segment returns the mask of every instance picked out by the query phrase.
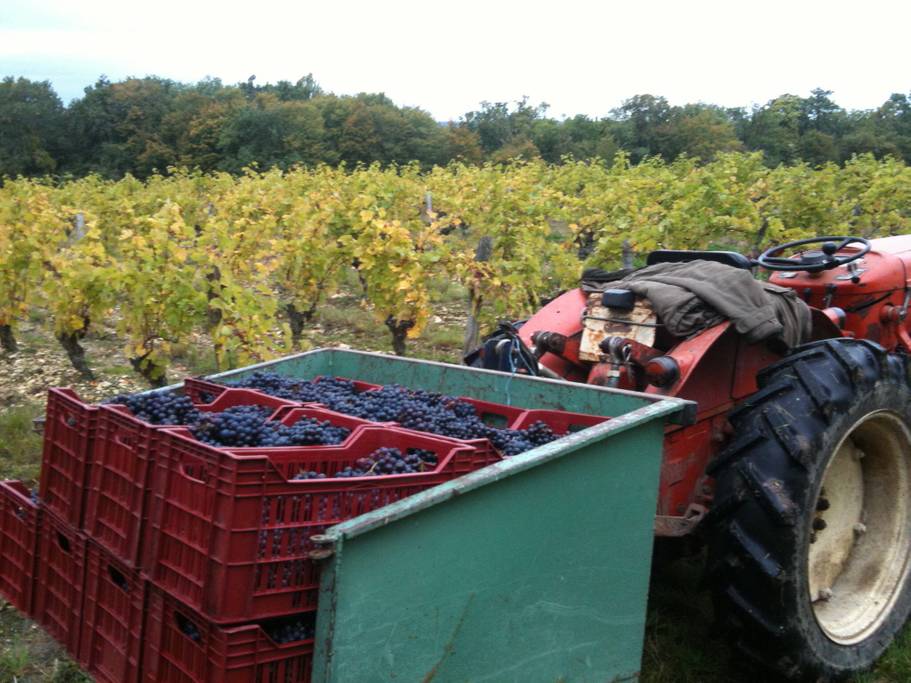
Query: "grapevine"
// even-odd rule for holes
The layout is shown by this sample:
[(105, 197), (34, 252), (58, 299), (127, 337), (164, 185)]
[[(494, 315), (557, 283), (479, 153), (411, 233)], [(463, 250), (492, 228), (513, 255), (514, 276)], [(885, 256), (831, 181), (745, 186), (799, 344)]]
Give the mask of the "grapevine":
[(911, 169), (898, 159), (859, 155), (840, 166), (798, 164), (768, 169), (759, 154), (721, 153), (702, 166), (683, 155), (670, 164), (654, 157), (634, 165), (623, 151), (610, 160), (571, 161), (552, 166), (539, 160), (475, 166), (457, 162), (423, 172), (417, 165), (248, 171), (239, 176), (175, 169), (140, 180), (129, 176), (113, 182), (93, 175), (56, 185), (44, 180), (6, 179), (0, 189), (0, 349), (16, 351), (16, 330), (24, 319), (43, 320), (85, 378), (92, 374), (81, 342), (104, 323), (118, 330), (126, 358), (153, 386), (164, 383), (173, 351), (203, 338), (212, 346), (217, 367), (228, 368), (305, 347), (321, 303), (348, 282), (360, 282), (364, 308), (389, 330), (393, 351), (405, 354), (408, 340), (420, 336), (435, 312), (437, 293), (429, 283), (449, 280), (465, 292), (466, 350), (501, 318), (520, 318), (538, 308), (541, 301), (574, 284), (583, 266), (617, 267), (625, 247), (641, 259), (649, 250), (724, 248), (750, 253), (777, 242), (822, 234), (852, 234), (874, 237), (911, 232)]

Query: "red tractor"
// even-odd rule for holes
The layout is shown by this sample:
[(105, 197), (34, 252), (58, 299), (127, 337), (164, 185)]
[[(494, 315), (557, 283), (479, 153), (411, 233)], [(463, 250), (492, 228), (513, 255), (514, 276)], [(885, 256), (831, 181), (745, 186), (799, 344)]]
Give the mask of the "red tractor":
[[(602, 274), (602, 285), (563, 293), (520, 326), (506, 326), (473, 355), (476, 365), (689, 399), (698, 405), (694, 423), (667, 428), (655, 531), (658, 540), (694, 538), (707, 544), (706, 578), (713, 592), (718, 619), (740, 653), (783, 678), (801, 680), (836, 680), (873, 665), (911, 613), (911, 341), (908, 314), (911, 286), (911, 235), (870, 240), (854, 237), (829, 237), (793, 242), (769, 249), (755, 261), (733, 252), (653, 251), (647, 264), (681, 263), (711, 271), (716, 294), (731, 300), (744, 276), (766, 289), (787, 288), (792, 311), (803, 307), (802, 320), (783, 321), (792, 333), (757, 338), (763, 301), (744, 300), (744, 314), (722, 314), (710, 303), (702, 326), (681, 337), (679, 321), (692, 313), (683, 305), (656, 307), (645, 289), (630, 287), (636, 273)], [(767, 282), (752, 277), (756, 265), (772, 272)]]

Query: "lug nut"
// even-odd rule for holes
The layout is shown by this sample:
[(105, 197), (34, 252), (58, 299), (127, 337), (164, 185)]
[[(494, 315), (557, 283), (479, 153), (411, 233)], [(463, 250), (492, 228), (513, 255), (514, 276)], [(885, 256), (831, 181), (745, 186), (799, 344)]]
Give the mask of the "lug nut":
[(833, 596), (833, 591), (829, 588), (823, 588), (819, 590), (819, 591), (814, 602), (820, 601), (825, 602), (829, 601)]
[(817, 502), (816, 507), (816, 511), (824, 511), (830, 509), (830, 503), (828, 499), (823, 497), (820, 497)]
[(853, 526), (853, 530), (856, 536), (860, 536), (866, 533), (867, 529), (866, 525), (862, 523), (858, 523)]
[(828, 526), (824, 519), (819, 518), (815, 518), (812, 526), (815, 531), (819, 531), (823, 530)]

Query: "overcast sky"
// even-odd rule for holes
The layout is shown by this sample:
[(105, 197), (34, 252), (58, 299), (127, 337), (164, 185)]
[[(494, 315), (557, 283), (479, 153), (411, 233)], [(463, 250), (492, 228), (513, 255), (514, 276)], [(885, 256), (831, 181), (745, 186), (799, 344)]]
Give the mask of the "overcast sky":
[(455, 119), (485, 101), (513, 101), (524, 95), (551, 104), (550, 114), (602, 116), (637, 92), (664, 95), (674, 104), (700, 101), (730, 106), (760, 104), (785, 91), (805, 96), (814, 86), (833, 90), (836, 102), (852, 110), (878, 107), (892, 92), (911, 92), (911, 51), (908, 44), (911, 1), (744, 1), (733, 0), (500, 2), (496, 0), (332, 2), (150, 0), (0, 0), (0, 74), (50, 81), (66, 103), (103, 74), (116, 81), (127, 76), (155, 75), (190, 82), (210, 75), (231, 84), (255, 75), (258, 82), (295, 80), (310, 72), (325, 89), (340, 94), (383, 91), (398, 104), (422, 107), (439, 120)]

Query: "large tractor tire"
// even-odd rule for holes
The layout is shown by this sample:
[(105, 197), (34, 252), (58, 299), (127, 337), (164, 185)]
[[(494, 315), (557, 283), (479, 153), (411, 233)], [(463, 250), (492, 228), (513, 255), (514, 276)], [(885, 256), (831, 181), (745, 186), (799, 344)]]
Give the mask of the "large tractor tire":
[(732, 440), (709, 469), (716, 480), (715, 504), (707, 522), (709, 553), (707, 573), (720, 623), (740, 653), (786, 680), (835, 681), (870, 667), (888, 646), (911, 612), (911, 433), (911, 398), (905, 357), (889, 354), (872, 342), (842, 339), (811, 343), (760, 373), (760, 390), (731, 414)]

